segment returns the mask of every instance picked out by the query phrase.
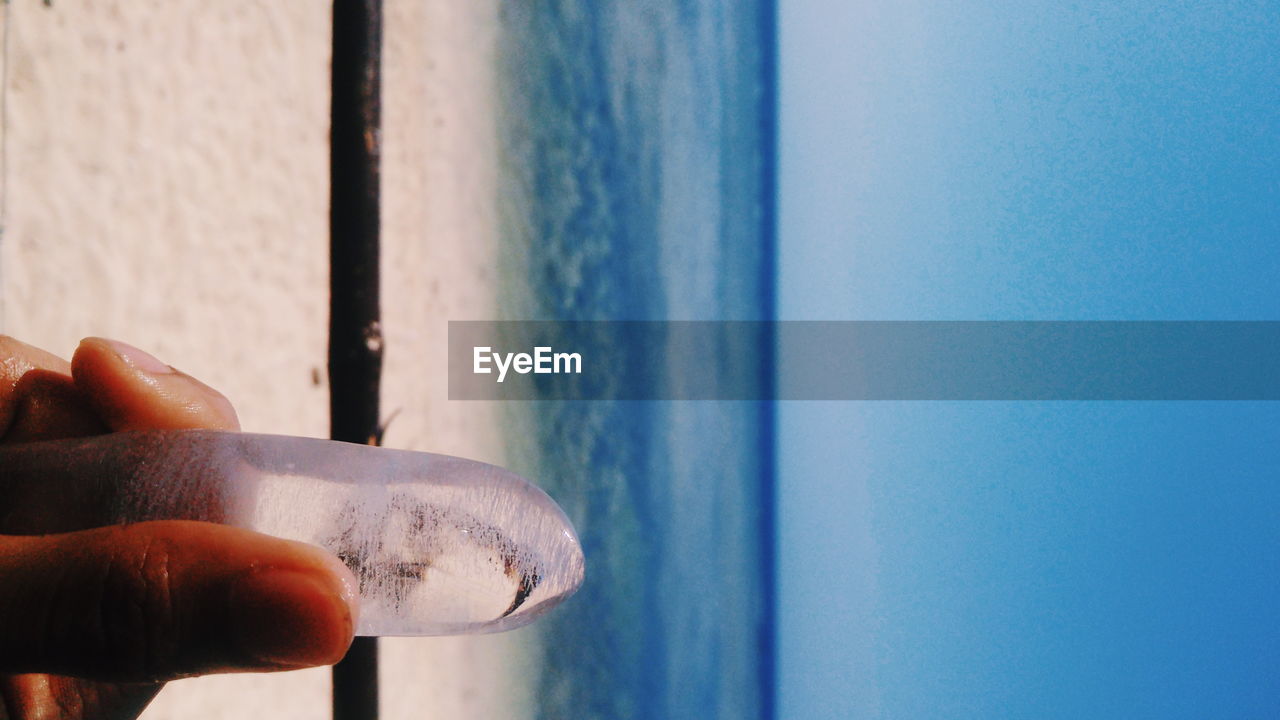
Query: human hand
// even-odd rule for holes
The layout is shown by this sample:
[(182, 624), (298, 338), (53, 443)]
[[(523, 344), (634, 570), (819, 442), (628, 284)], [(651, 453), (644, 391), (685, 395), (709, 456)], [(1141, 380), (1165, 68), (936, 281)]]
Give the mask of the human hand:
[[(207, 673), (284, 670), (334, 663), (344, 655), (353, 637), (354, 579), (340, 561), (316, 547), (216, 524), (184, 521), (151, 522), (40, 536), (7, 535), (3, 517), (21, 518), (22, 507), (0, 508), (0, 719), (53, 718), (68, 720), (137, 717), (167, 679)], [(6, 444), (127, 430), (199, 428), (238, 430), (236, 414), (222, 394), (128, 345), (95, 338), (83, 340), (71, 363), (7, 337), (0, 336), (0, 443)], [(0, 503), (4, 503), (4, 468), (0, 466)]]

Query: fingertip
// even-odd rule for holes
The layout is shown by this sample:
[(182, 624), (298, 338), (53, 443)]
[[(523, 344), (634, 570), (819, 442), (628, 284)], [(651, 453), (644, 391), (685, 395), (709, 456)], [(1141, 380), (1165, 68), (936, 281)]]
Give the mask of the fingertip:
[(358, 617), (357, 580), (341, 560), (315, 545), (235, 529), (211, 528), (197, 524), (190, 527), (202, 529), (212, 537), (226, 536), (218, 542), (225, 556), (250, 559), (247, 569), (231, 577), (228, 588), (228, 632), (240, 655), (218, 671), (260, 671), (289, 670), (337, 663), (345, 655), (353, 640)]
[(83, 338), (73, 358), (73, 369), (75, 364), (75, 357), (83, 355), (85, 360), (97, 359), (120, 360), (137, 370), (150, 375), (172, 374), (176, 370), (152, 355), (130, 344), (117, 340), (98, 337)]
[(229, 632), (243, 658), (221, 669), (227, 671), (289, 670), (337, 663), (345, 655), (353, 640), (359, 612), (356, 578), (341, 560), (315, 545), (243, 531), (216, 529), (215, 533), (227, 533), (229, 541), (222, 544), (227, 556), (251, 551), (254, 558), (248, 569), (232, 579), (229, 588)]
[(112, 430), (212, 428), (237, 431), (239, 425), (235, 410), (225, 396), (203, 383), (129, 344), (101, 337), (92, 337), (82, 340), (71, 361), (72, 377)]
[(334, 664), (344, 656), (353, 639), (355, 625), (353, 607), (343, 598), (341, 585), (331, 573), (272, 568), (251, 571), (237, 579), (230, 590), (230, 628), (238, 647), (249, 656), (250, 667), (259, 666), (265, 669), (289, 669)]
[(348, 610), (352, 632), (359, 622), (359, 599), (358, 580), (350, 568), (339, 558), (318, 546), (294, 541), (287, 541), (298, 547), (300, 553), (309, 554), (311, 561), (320, 572), (331, 577), (341, 600)]
[(154, 376), (173, 373), (174, 369), (152, 356), (129, 344), (101, 337), (87, 337), (82, 340), (72, 356), (71, 365), (71, 373), (74, 378), (91, 381), (106, 382), (112, 375), (128, 374)]

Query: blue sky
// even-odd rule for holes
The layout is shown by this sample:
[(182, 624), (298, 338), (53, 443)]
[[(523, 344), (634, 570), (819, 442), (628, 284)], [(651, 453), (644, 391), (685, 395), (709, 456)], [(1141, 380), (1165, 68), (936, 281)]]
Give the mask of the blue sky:
[[(1280, 5), (1257, 2), (804, 2), (783, 0), (780, 4), (780, 318), (785, 319), (1115, 319), (1280, 320), (1280, 89)], [(784, 403), (780, 412), (780, 709), (783, 717), (1247, 717), (1277, 710), (1280, 625), (1274, 610), (1280, 575), (1273, 565), (1280, 505), (1280, 409), (1265, 403), (1102, 403)]]

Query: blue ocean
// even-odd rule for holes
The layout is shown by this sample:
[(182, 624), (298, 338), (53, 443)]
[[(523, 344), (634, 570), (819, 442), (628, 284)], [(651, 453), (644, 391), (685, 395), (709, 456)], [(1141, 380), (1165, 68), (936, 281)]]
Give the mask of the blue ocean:
[[(502, 5), (498, 43), (502, 320), (752, 320), (772, 318), (772, 8), (768, 3), (736, 0), (658, 0), (651, 2), (564, 0)], [(580, 593), (541, 625), (542, 670), (536, 688), (539, 718), (748, 718), (769, 716), (772, 690), (772, 413), (763, 402), (544, 402), (510, 403), (511, 436), (513, 467), (535, 477), (566, 510), (580, 533), (587, 558), (587, 579)], [(629, 351), (616, 343), (583, 336), (557, 338), (554, 343), (600, 359)], [(760, 382), (768, 382), (768, 348), (760, 348)]]
[[(1264, 4), (1118, 3), (790, 3), (781, 7), (782, 82), (773, 87), (773, 8), (753, 1), (505, 2), (498, 40), (503, 319), (1000, 319), (1260, 320), (1277, 317), (1276, 90), (1277, 12)], [(577, 523), (587, 554), (587, 586), (539, 627), (542, 663), (532, 713), (543, 718), (1154, 717), (1268, 717), (1276, 715), (1277, 408), (1271, 403), (781, 403), (777, 438), (770, 407), (751, 403), (542, 402), (509, 403), (514, 468), (541, 480)], [(596, 336), (554, 338), (606, 359), (629, 351)], [(774, 175), (782, 188), (779, 254), (772, 236)], [(773, 513), (777, 512), (783, 573), (774, 573)], [(773, 134), (784, 151), (774, 173)]]

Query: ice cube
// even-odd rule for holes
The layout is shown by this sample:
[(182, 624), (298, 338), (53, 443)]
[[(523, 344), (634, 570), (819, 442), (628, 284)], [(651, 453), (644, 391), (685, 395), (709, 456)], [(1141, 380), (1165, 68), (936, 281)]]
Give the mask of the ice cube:
[(202, 430), (128, 432), (10, 446), (0, 450), (7, 509), (0, 519), (5, 533), (63, 532), (112, 523), (182, 518), (216, 522), (322, 546), (342, 559), (358, 578), (361, 607), (357, 635), (438, 635), (505, 631), (528, 623), (576, 591), (584, 576), (584, 557), (571, 524), (548, 495), (515, 474), (498, 467), (460, 458), (306, 438)]

